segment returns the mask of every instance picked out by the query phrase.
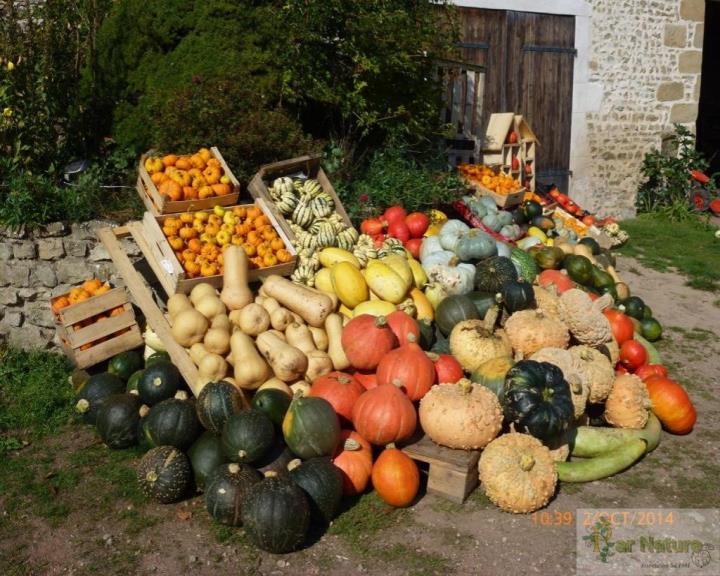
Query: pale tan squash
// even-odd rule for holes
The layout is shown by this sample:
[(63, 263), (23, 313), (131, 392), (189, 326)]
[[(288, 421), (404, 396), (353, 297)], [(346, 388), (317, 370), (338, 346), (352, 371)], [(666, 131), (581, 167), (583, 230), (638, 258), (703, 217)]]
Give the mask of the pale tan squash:
[(234, 311), (230, 314), (236, 314), (237, 325), (243, 333), (253, 337), (267, 330), (270, 325), (270, 316), (263, 306), (257, 303), (251, 303), (238, 311)]
[(311, 383), (317, 378), (333, 371), (334, 367), (332, 360), (327, 352), (314, 349), (306, 354), (308, 361), (308, 367), (305, 374), (305, 380)]
[(194, 308), (190, 300), (186, 294), (177, 293), (171, 296), (168, 300), (167, 305), (169, 318), (171, 323), (180, 312)]
[(226, 314), (227, 310), (222, 301), (216, 296), (206, 296), (195, 303), (195, 308), (209, 320), (213, 320), (217, 316)]
[(279, 379), (274, 376), (266, 381), (258, 388), (256, 392), (265, 389), (277, 389), (282, 391), (292, 398), (293, 395), (292, 391), (288, 385), (288, 384)]
[(230, 350), (230, 334), (227, 330), (220, 328), (211, 328), (206, 333), (203, 341), (206, 349), (208, 352), (225, 356)]
[(326, 318), (334, 309), (333, 302), (328, 294), (317, 291), (298, 285), (280, 276), (272, 275), (266, 278), (262, 288), (266, 294), (274, 298), (282, 305), (301, 316), (308, 324), (318, 327), (323, 326)]
[(228, 365), (224, 358), (218, 354), (208, 353), (199, 361), (198, 370), (199, 375), (196, 384), (201, 387), (208, 383), (208, 382), (222, 380), (226, 375), (228, 370)]
[(350, 367), (350, 363), (343, 349), (341, 341), (343, 322), (341, 315), (333, 313), (328, 316), (325, 322), (325, 329), (328, 341), (328, 353), (333, 363), (335, 370), (341, 371)]
[(229, 333), (232, 329), (232, 325), (228, 315), (223, 313), (224, 314), (219, 314), (212, 318), (210, 328), (219, 328), (224, 330)]
[(328, 351), (328, 339), (327, 334), (323, 328), (319, 328), (311, 326), (310, 325), (309, 329), (311, 333), (316, 349), (324, 351)]
[(257, 388), (265, 382), (271, 375), (271, 370), (264, 358), (259, 354), (251, 337), (245, 334), (241, 331), (235, 331), (230, 339), (230, 343), (234, 364), (234, 376), (238, 386), (244, 389), (252, 390)]
[(203, 282), (194, 286), (190, 293), (189, 300), (195, 307), (199, 301), (208, 296), (212, 296), (217, 297), (218, 295), (217, 290), (213, 286), (208, 283)]
[(248, 286), (248, 259), (244, 249), (240, 246), (230, 245), (223, 252), (223, 263), (224, 267), (223, 282), (223, 289), (220, 297), (229, 310), (234, 310), (241, 309), (252, 302), (254, 297), (252, 292)]
[(288, 344), (281, 338), (270, 330), (259, 335), (255, 341), (260, 352), (268, 362), (272, 368), (275, 376), (286, 382), (292, 382), (304, 376), (308, 366), (308, 361), (307, 357), (303, 352)]
[(193, 308), (189, 308), (179, 312), (173, 321), (171, 330), (173, 337), (177, 343), (184, 347), (188, 348), (194, 344), (202, 341), (209, 327), (209, 320), (202, 314)]
[(188, 352), (191, 359), (196, 366), (198, 366), (203, 357), (209, 353), (205, 346), (202, 342), (193, 344), (189, 349)]
[(287, 343), (297, 348), (306, 354), (317, 350), (312, 334), (307, 326), (293, 322), (286, 327), (285, 331), (285, 335)]
[(285, 331), (287, 327), (295, 321), (294, 317), (290, 311), (283, 307), (279, 307), (270, 314), (270, 323), (273, 329), (283, 332)]

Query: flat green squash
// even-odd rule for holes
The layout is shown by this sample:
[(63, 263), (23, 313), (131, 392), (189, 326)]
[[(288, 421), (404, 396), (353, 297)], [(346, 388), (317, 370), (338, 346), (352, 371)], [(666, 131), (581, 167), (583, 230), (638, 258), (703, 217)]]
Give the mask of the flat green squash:
[(292, 402), (283, 421), (282, 429), (286, 444), (292, 452), (302, 459), (307, 459), (319, 456), (333, 456), (340, 441), (340, 423), (337, 415), (329, 402), (319, 397), (296, 397)]

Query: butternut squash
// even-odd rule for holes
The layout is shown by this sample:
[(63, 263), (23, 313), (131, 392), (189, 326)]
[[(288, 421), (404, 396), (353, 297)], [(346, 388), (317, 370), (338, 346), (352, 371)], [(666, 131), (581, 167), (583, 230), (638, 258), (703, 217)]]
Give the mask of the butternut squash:
[(337, 309), (340, 303), (338, 296), (333, 292), (326, 292), (314, 287), (304, 286), (306, 285), (301, 285), (302, 288), (320, 295), (324, 295), (330, 298), (332, 302), (332, 306), (333, 310)]
[(193, 308), (189, 308), (182, 311), (174, 318), (171, 330), (173, 337), (177, 343), (184, 347), (188, 348), (197, 343), (202, 341), (209, 327), (209, 320), (202, 314)]
[(270, 316), (263, 306), (257, 303), (251, 303), (238, 311), (233, 311), (237, 313), (237, 324), (242, 332), (250, 336), (256, 336), (269, 328), (270, 324)]
[(273, 329), (284, 332), (287, 327), (294, 322), (294, 317), (290, 311), (283, 307), (279, 307), (270, 314), (270, 323)]
[(271, 371), (267, 363), (258, 352), (253, 342), (251, 337), (241, 331), (235, 331), (230, 339), (230, 343), (234, 364), (234, 377), (237, 383), (240, 388), (252, 390), (256, 389), (270, 377)]
[(300, 394), (300, 396), (304, 397), (309, 395), (310, 389), (311, 387), (309, 383), (303, 380), (301, 380), (289, 385), (292, 392), (293, 396)]
[(198, 374), (197, 387), (202, 387), (209, 382), (221, 380), (226, 376), (228, 369), (228, 365), (224, 358), (218, 354), (208, 353), (200, 360), (198, 367)]
[(171, 323), (179, 313), (185, 310), (194, 308), (190, 300), (186, 294), (178, 293), (173, 295), (169, 298), (167, 303), (168, 313)]
[(199, 301), (208, 296), (213, 296), (217, 297), (217, 291), (211, 284), (204, 282), (194, 286), (190, 293), (189, 300), (195, 307)]
[(224, 356), (230, 351), (230, 334), (227, 330), (220, 328), (211, 328), (206, 333), (203, 341), (206, 349), (208, 352), (218, 354)]
[(276, 377), (286, 382), (292, 382), (304, 376), (308, 366), (308, 360), (306, 355), (301, 351), (285, 342), (285, 341), (271, 331), (267, 331), (259, 335), (256, 340), (257, 347), (261, 353), (271, 366)]
[(335, 370), (340, 371), (344, 370), (350, 367), (350, 363), (343, 349), (341, 341), (341, 337), (343, 325), (343, 321), (340, 315), (333, 313), (328, 316), (325, 323), (325, 329), (328, 340), (328, 354), (332, 361)]
[(293, 322), (286, 327), (285, 334), (287, 343), (297, 348), (307, 355), (312, 352), (317, 350), (313, 339), (312, 334), (307, 326)]
[(325, 320), (334, 309), (333, 301), (327, 293), (322, 293), (294, 283), (280, 276), (272, 275), (266, 278), (263, 287), (267, 295), (275, 299), (281, 304), (290, 310), (300, 315), (308, 324), (318, 327), (323, 326)]
[(229, 333), (231, 330), (231, 323), (229, 318), (227, 314), (223, 313), (215, 316), (211, 321), (210, 328), (219, 328), (224, 330)]
[(319, 328), (312, 326), (309, 327), (316, 349), (323, 351), (327, 351), (328, 347), (328, 339), (327, 334), (323, 328)]
[(203, 343), (200, 342), (192, 345), (189, 349), (189, 355), (194, 364), (198, 366), (203, 357), (208, 354), (208, 351)]
[(223, 252), (223, 263), (224, 267), (223, 284), (223, 288), (220, 297), (229, 310), (234, 310), (241, 309), (253, 301), (253, 294), (248, 285), (248, 259), (244, 249), (240, 246), (230, 245)]
[(261, 302), (259, 302), (262, 307), (269, 313), (267, 314), (272, 314), (275, 310), (281, 307), (279, 302), (273, 298), (269, 297), (263, 297)]
[(217, 316), (221, 314), (225, 314), (227, 310), (223, 302), (216, 296), (206, 296), (196, 302), (195, 306), (196, 310), (205, 316), (208, 320), (212, 320)]
[(272, 377), (261, 385), (257, 390), (258, 391), (265, 389), (277, 389), (282, 391), (292, 398), (293, 394), (292, 391), (286, 383), (276, 377)]
[(334, 365), (328, 353), (320, 350), (312, 350), (306, 354), (308, 359), (308, 367), (305, 374), (305, 380), (311, 383), (317, 378), (333, 371)]

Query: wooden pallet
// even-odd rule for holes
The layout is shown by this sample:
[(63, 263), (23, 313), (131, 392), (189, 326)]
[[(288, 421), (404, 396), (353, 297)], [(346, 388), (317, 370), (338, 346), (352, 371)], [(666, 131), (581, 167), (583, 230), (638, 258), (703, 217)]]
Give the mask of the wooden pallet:
[[(97, 235), (106, 248), (118, 272), (122, 277), (136, 304), (142, 311), (148, 324), (163, 342), (172, 361), (188, 384), (193, 393), (196, 397), (203, 387), (198, 385), (198, 369), (192, 361), (186, 349), (179, 345), (173, 338), (170, 325), (165, 316), (153, 298), (153, 294), (140, 273), (138, 272), (120, 243), (118, 238), (132, 237), (143, 252), (149, 248), (145, 239), (141, 222), (131, 222), (124, 226), (114, 228), (106, 227), (97, 230)], [(157, 274), (159, 264), (148, 261), (155, 274)], [(245, 407), (250, 406), (243, 393), (239, 389)]]
[(415, 460), (429, 464), (427, 492), (436, 494), (455, 502), (462, 503), (479, 483), (477, 466), (481, 451), (469, 451), (452, 449), (438, 445), (424, 435), (416, 441), (402, 448), (403, 452)]

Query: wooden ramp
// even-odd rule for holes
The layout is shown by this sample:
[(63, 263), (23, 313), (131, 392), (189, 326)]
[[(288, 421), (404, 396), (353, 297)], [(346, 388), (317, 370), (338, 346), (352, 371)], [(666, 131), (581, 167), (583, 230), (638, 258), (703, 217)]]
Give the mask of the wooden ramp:
[(417, 440), (402, 448), (403, 452), (415, 460), (429, 464), (427, 492), (437, 494), (457, 503), (463, 503), (466, 498), (479, 483), (477, 466), (481, 451), (474, 450), (470, 451), (452, 449), (438, 445), (424, 435)]

